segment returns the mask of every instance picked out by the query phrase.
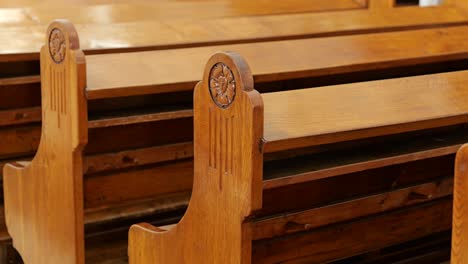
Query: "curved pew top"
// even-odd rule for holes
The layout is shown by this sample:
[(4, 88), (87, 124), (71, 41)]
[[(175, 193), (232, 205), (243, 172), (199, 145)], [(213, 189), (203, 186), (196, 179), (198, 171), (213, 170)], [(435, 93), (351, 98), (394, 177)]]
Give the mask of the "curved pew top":
[(468, 121), (468, 71), (455, 72), (350, 84), (341, 85), (322, 88), (314, 88), (264, 94), (265, 128), (264, 138), (266, 142), (264, 151), (269, 152), (351, 140), (399, 133), (464, 123)]
[[(161, 93), (191, 90), (202, 74), (203, 64), (211, 54), (220, 50), (231, 50), (243, 55), (249, 63), (256, 82), (263, 82), (343, 73), (361, 70), (382, 69), (401, 66), (435, 62), (453, 59), (465, 59), (468, 55), (468, 26), (419, 30), (400, 32), (312, 39), (281, 41), (231, 45), (133, 53), (125, 53), (87, 56), (87, 92), (90, 99), (137, 95), (152, 93)], [(421, 47), (420, 39), (425, 39), (425, 46)], [(286, 50), (288, 56), (283, 56)]]
[[(273, 40), (353, 34), (441, 26), (467, 24), (468, 16), (465, 11), (455, 6), (448, 5), (430, 8), (410, 7), (392, 8), (391, 10), (377, 9), (371, 11), (366, 9), (355, 9), (344, 12), (340, 11), (303, 13), (281, 15), (249, 16), (245, 17), (227, 17), (202, 19), (176, 18), (165, 21), (157, 20), (107, 24), (97, 24), (87, 23), (75, 25), (80, 36), (81, 48), (89, 54), (96, 53), (123, 52), (200, 46), (264, 41)], [(43, 43), (43, 32), (47, 29), (45, 25), (17, 27), (19, 26), (1, 27), (0, 32), (0, 62), (6, 62), (38, 59), (38, 52)]]

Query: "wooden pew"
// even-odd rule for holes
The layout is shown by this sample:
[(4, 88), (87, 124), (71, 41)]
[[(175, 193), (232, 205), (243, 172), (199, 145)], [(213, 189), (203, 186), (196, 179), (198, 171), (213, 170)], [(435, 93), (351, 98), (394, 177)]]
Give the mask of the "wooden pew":
[[(236, 53), (217, 53), (206, 64), (202, 81), (195, 87), (194, 104), (194, 187), (187, 212), (178, 224), (160, 228), (147, 224), (133, 225), (129, 234), (129, 263), (259, 263), (296, 262), (319, 263), (335, 260), (450, 229), (451, 199), (453, 177), (453, 155), (465, 138), (468, 115), (466, 84), (468, 79), (466, 71), (343, 85), (317, 89), (306, 89), (260, 95), (253, 87), (254, 81), (247, 63)], [(444, 142), (442, 148), (431, 148), (433, 135), (439, 143)], [(376, 180), (391, 177), (385, 186), (379, 185)], [(463, 135), (455, 145), (453, 140), (460, 131)], [(415, 143), (424, 149), (413, 148)]]
[[(191, 140), (190, 131), (189, 124), (191, 127), (191, 112), (190, 106), (179, 111), (176, 111), (175, 115), (170, 111), (166, 113), (152, 115), (150, 114), (145, 116), (151, 120), (156, 120), (166, 114), (166, 118), (186, 118), (180, 129), (185, 129), (185, 135), (180, 137), (177, 139), (183, 142), (171, 145), (171, 140), (155, 142), (147, 141), (147, 144), (152, 144), (157, 146), (149, 147), (137, 153), (133, 152), (134, 145), (127, 146), (127, 151), (121, 152), (118, 151), (123, 149), (107, 150), (109, 155), (96, 156), (96, 155), (86, 158), (87, 164), (85, 171), (96, 173), (111, 169), (112, 170), (127, 168), (131, 166), (140, 166), (163, 161), (169, 161), (177, 158), (190, 158), (192, 155), (191, 144), (186, 142)], [(88, 203), (87, 209), (88, 210), (86, 223), (100, 222), (103, 222), (102, 218), (102, 214), (96, 213), (94, 209), (98, 209), (108, 203), (115, 208), (120, 208), (114, 204), (121, 202), (122, 198), (121, 194), (126, 192), (120, 192), (117, 190), (125, 190), (121, 187), (125, 186), (125, 181), (132, 178), (136, 175), (140, 175), (142, 182), (149, 180), (154, 180), (151, 174), (156, 170), (158, 170), (160, 175), (162, 175), (170, 170), (174, 175), (178, 174), (181, 184), (180, 186), (176, 186), (165, 183), (167, 187), (162, 192), (187, 192), (191, 187), (191, 172), (188, 171), (191, 167), (191, 163), (184, 161), (172, 166), (161, 166), (154, 170), (143, 170), (138, 174), (133, 172), (129, 173), (120, 173), (112, 175), (93, 175), (85, 178), (85, 195), (88, 194), (84, 201)], [(118, 96), (124, 97), (127, 95), (145, 95), (153, 93), (158, 93), (161, 91), (152, 87), (149, 91), (146, 86), (141, 86), (142, 82), (136, 82), (143, 76), (139, 76), (135, 76), (135, 85), (126, 89), (118, 85), (109, 87), (115, 90), (114, 93), (109, 91), (112, 89), (106, 89), (105, 93), (100, 89), (90, 89), (92, 86), (88, 88), (88, 98), (98, 98), (102, 99), (106, 97), (112, 97), (116, 92)], [(119, 120), (111, 120), (114, 118), (108, 118), (108, 120), (99, 119), (91, 120), (87, 126), (91, 129), (91, 136), (96, 135), (92, 132), (92, 128), (100, 128), (108, 126), (113, 123), (116, 126), (130, 124), (140, 122), (144, 123), (148, 121), (142, 114), (143, 118), (139, 116), (130, 116), (130, 118), (122, 118)], [(147, 198), (153, 195), (159, 196), (160, 192), (160, 188), (159, 183), (147, 184), (147, 188), (141, 191), (141, 196), (135, 196), (136, 192), (132, 193), (133, 196), (124, 197), (123, 199), (133, 200)], [(435, 62), (440, 60), (442, 61), (448, 59), (461, 58), (465, 55), (461, 47), (459, 51), (454, 54), (454, 50), (445, 51), (431, 58), (431, 61)], [(399, 62), (386, 63), (387, 67), (398, 65), (414, 65), (415, 61), (414, 60), (420, 55), (422, 59), (417, 64), (422, 61), (427, 63), (427, 54), (415, 54), (413, 60), (402, 60)], [(100, 143), (102, 144), (101, 140), (105, 139), (106, 135), (111, 135), (114, 133), (109, 130), (108, 131), (95, 138), (91, 144), (87, 145), (92, 147), (96, 150)], [(278, 72), (282, 72), (278, 69), (273, 69), (268, 74), (258, 75), (266, 81), (271, 81), (278, 78)], [(337, 72), (354, 72), (362, 67), (362, 65), (353, 69), (353, 67), (336, 67)], [(180, 196), (175, 207), (179, 208), (183, 208), (186, 203), (187, 195), (183, 195), (181, 199)], [(321, 69), (318, 67), (312, 71), (306, 70), (311, 74), (324, 74), (328, 71), (330, 71), (329, 65), (327, 69)], [(107, 69), (103, 67), (100, 72), (93, 69), (91, 75), (88, 74), (88, 79), (98, 77), (101, 71)], [(110, 60), (106, 62), (107, 67), (115, 65), (115, 59), (120, 57), (117, 55), (112, 57), (113, 60)], [(384, 56), (379, 58), (380, 62), (387, 57), (387, 60), (397, 54), (384, 53)], [(368, 62), (367, 61), (368, 68), (378, 63), (367, 58)], [(187, 83), (173, 91), (176, 91), (182, 87), (182, 90), (191, 91), (191, 88), (187, 88)], [(120, 217), (122, 217), (117, 209), (114, 213), (113, 219)], [(192, 77), (188, 82), (189, 85), (196, 81), (198, 77)], [(141, 214), (141, 203), (140, 208), (134, 209), (134, 214)], [(305, 76), (303, 71), (298, 71), (296, 77)], [(135, 64), (129, 63), (127, 70), (128, 70), (135, 66)], [(138, 204), (135, 206), (136, 201), (130, 201), (134, 207), (139, 207)], [(107, 136), (107, 142), (114, 141), (111, 137)], [(447, 40), (453, 36), (458, 36), (453, 32)], [(156, 57), (149, 56), (148, 61), (152, 60)], [(147, 75), (143, 75), (144, 76), (152, 75), (154, 73), (147, 72)], [(307, 59), (314, 63), (317, 63), (308, 57)], [(169, 76), (174, 76), (170, 71), (168, 71)], [(431, 34), (438, 35), (437, 30)], [(286, 46), (278, 46), (277, 49), (283, 48)], [(445, 44), (439, 44), (434, 46), (437, 47)], [(378, 46), (378, 41), (375, 41), (376, 47)], [(102, 80), (99, 83), (97, 78), (95, 83), (99, 84)], [(123, 89), (127, 91), (126, 93), (122, 93)], [(107, 151), (100, 149), (101, 153)], [(165, 158), (164, 153), (169, 153)], [(181, 71), (181, 74), (185, 74), (185, 71)], [(164, 182), (163, 177), (160, 177), (163, 183)], [(288, 68), (281, 70), (285, 72)], [(379, 39), (379, 41), (383, 41), (385, 39)], [(291, 69), (298, 66), (293, 67), (289, 65)], [(126, 68), (121, 68), (122, 72)], [(189, 76), (193, 76), (197, 74), (187, 75)], [(93, 58), (91, 55), (87, 58)], [(132, 127), (124, 128), (126, 130)], [(143, 209), (147, 210), (148, 206)], [(352, 41), (356, 41), (354, 37)], [(402, 40), (402, 44), (406, 41)], [(321, 43), (317, 43), (318, 47)], [(280, 57), (272, 57), (277, 59)], [(340, 62), (338, 60), (333, 63)], [(271, 64), (263, 64), (267, 66)], [(106, 217), (110, 217), (107, 213)], [(138, 184), (133, 185), (138, 187)], [(105, 166), (109, 166), (110, 162), (110, 168)], [(200, 56), (200, 62), (202, 59)]]
[[(244, 44), (139, 53), (97, 55), (87, 57), (88, 65), (87, 78), (88, 98), (95, 100), (113, 97), (125, 97), (151, 94), (188, 93), (199, 78), (203, 62), (211, 54), (220, 49), (237, 51), (245, 55), (251, 62), (257, 85), (262, 92), (282, 89), (333, 84), (341, 82), (361, 81), (379, 78), (385, 78), (465, 68), (468, 48), (467, 26), (458, 27), (356, 36), (260, 43), (250, 45)], [(0, 156), (10, 158), (22, 157), (34, 152), (38, 142), (39, 131), (37, 124), (24, 127), (24, 136), (20, 139), (13, 136), (16, 132), (12, 125), (23, 126), (40, 121), (40, 84), (38, 78), (11, 78), (3, 83), (0, 100), (3, 108), (0, 114), (3, 121), (0, 125), (11, 127), (1, 131), (3, 137), (9, 139), (5, 144), (5, 148), (0, 151)], [(425, 38), (429, 43), (426, 49), (422, 49), (416, 40)], [(285, 49), (291, 50), (289, 58), (284, 59), (281, 52)], [(191, 105), (191, 96), (186, 96), (183, 103)], [(292, 85), (286, 83), (293, 79), (303, 83)], [(17, 101), (6, 100), (13, 95), (22, 99)], [(331, 54), (326, 56), (320, 56), (316, 54)], [(383, 44), (392, 42), (392, 46)]]
[[(91, 119), (88, 125), (90, 129), (92, 142), (88, 145), (95, 150), (90, 152), (86, 157), (87, 165), (85, 169), (89, 174), (106, 172), (110, 170), (114, 170), (142, 166), (159, 162), (164, 162), (179, 159), (190, 158), (192, 154), (191, 144), (187, 143), (191, 140), (191, 106), (189, 105), (177, 111), (168, 111), (161, 113), (140, 114), (136, 116), (127, 113), (119, 118), (114, 118), (114, 116), (106, 116), (106, 118)], [(441, 42), (434, 45), (433, 51), (435, 52), (433, 56), (427, 57), (427, 53), (415, 53), (413, 57), (409, 58), (412, 50), (418, 50), (416, 45), (405, 46), (412, 49), (405, 50), (409, 53), (402, 54), (393, 49), (388, 50), (388, 52), (378, 53), (381, 57), (377, 58), (373, 57), (358, 57), (364, 61), (355, 60), (356, 57), (349, 53), (344, 52), (351, 57), (344, 57), (338, 60), (338, 55), (334, 60), (330, 60), (318, 65), (316, 60), (312, 57), (304, 57), (304, 60), (298, 62), (303, 63), (309, 61), (309, 69), (298, 71), (293, 74), (296, 78), (300, 77), (344, 73), (349, 72), (355, 73), (363, 69), (363, 64), (370, 68), (381, 64), (384, 69), (390, 69), (404, 65), (417, 65), (421, 63), (434, 62), (456, 59), (462, 59), (466, 52), (461, 44), (447, 50), (437, 48), (440, 46), (446, 46), (445, 41), (448, 43), (458, 36), (463, 36), (458, 32), (463, 32), (463, 28), (454, 28), (444, 32), (449, 32), (446, 39)], [(97, 175), (90, 175), (85, 178), (85, 190), (89, 198), (84, 200), (88, 203), (87, 210), (87, 223), (92, 224), (96, 222), (105, 222), (103, 217), (107, 217), (114, 220), (121, 216), (118, 212), (119, 207), (114, 204), (119, 202), (122, 194), (131, 200), (146, 199), (150, 198), (155, 195), (155, 187), (159, 185), (154, 183), (143, 190), (141, 196), (135, 196), (136, 192), (126, 196), (124, 191), (119, 192), (125, 184), (126, 180), (132, 173), (114, 173), (115, 174)], [(156, 142), (148, 140), (144, 141), (146, 145), (140, 145), (128, 144), (125, 149), (112, 147), (105, 149), (97, 147), (115, 141), (110, 137), (114, 132), (118, 134), (126, 130), (134, 130), (132, 126), (117, 130), (107, 130), (104, 132), (93, 132), (93, 128), (97, 129), (115, 126), (137, 124), (141, 122), (151, 123), (147, 121), (162, 119), (183, 119), (183, 125), (177, 126), (178, 130), (185, 130), (183, 136), (178, 136), (178, 142), (168, 140)], [(162, 76), (175, 76), (169, 74), (171, 71), (165, 73), (163, 72), (161, 76), (150, 74), (154, 65), (145, 70), (145, 74), (135, 76), (133, 80), (135, 86), (122, 85), (118, 82), (111, 86), (100, 86), (107, 89), (89, 89), (94, 86), (88, 86), (88, 98), (98, 98), (102, 99), (117, 94), (123, 98), (127, 95), (145, 95), (153, 93), (159, 93), (163, 89), (164, 85), (172, 84), (171, 89), (176, 89), (173, 91), (191, 91), (190, 86), (198, 79), (197, 75), (199, 74), (197, 70), (192, 70), (182, 71), (183, 74), (190, 73), (184, 77), (189, 77), (183, 85), (177, 87), (177, 81), (182, 80), (178, 78), (159, 83), (155, 82)], [(131, 58), (130, 54), (124, 55), (110, 55), (88, 56), (88, 62), (93, 58), (105, 57), (109, 60), (99, 60), (102, 64), (88, 63), (88, 78), (97, 78), (90, 83), (97, 86), (105, 80), (98, 78), (104, 69), (109, 68), (109, 65), (115, 65), (116, 60), (123, 58)], [(180, 172), (186, 171), (191, 167), (191, 163), (187, 162), (181, 162), (180, 165), (168, 166), (159, 166), (153, 170), (144, 169), (137, 173), (132, 171), (134, 175), (140, 175), (146, 181), (151, 179), (151, 173), (159, 170), (159, 174), (166, 173), (169, 169), (175, 174), (179, 174), (180, 179), (185, 179), (190, 174)], [(266, 61), (259, 65), (258, 83), (273, 81), (279, 78), (278, 72), (287, 72), (299, 65), (290, 65), (282, 69), (271, 69), (267, 74), (261, 69), (268, 69), (267, 66), (272, 65), (276, 65), (279, 63), (272, 63), (280, 56), (269, 56), (274, 59), (272, 62)], [(207, 48), (183, 51), (183, 49), (174, 53), (181, 58), (186, 55), (191, 54), (199, 54), (198, 52), (203, 51), (197, 60), (201, 62), (203, 57), (219, 48), (219, 46), (211, 49)], [(127, 208), (133, 206), (132, 214), (141, 214), (142, 211), (150, 209), (155, 210), (153, 206), (147, 206), (142, 210), (142, 206), (133, 201), (120, 208)], [(164, 61), (170, 65), (171, 62), (168, 56), (173, 54), (164, 55), (164, 52), (150, 52), (158, 55), (148, 56), (148, 61), (152, 60), (157, 61), (161, 58), (166, 58)], [(189, 191), (191, 185), (191, 181), (181, 180), (182, 186), (175, 187), (173, 186), (165, 190)], [(114, 203), (110, 207), (115, 209), (111, 218), (108, 213), (104, 215), (98, 209), (108, 203)], [(184, 207), (186, 203), (187, 195), (186, 193), (182, 197), (178, 197), (178, 201), (170, 205), (179, 209)], [(28, 146), (35, 145), (34, 140), (39, 141), (40, 129), (35, 129), (32, 141), (28, 141), (19, 146)], [(261, 47), (270, 47), (264, 51), (266, 52), (277, 49), (280, 50), (289, 42), (284, 42), (275, 47), (271, 43)], [(358, 47), (360, 42), (366, 40), (348, 36), (343, 38), (343, 40), (348, 39), (348, 44), (352, 43)], [(382, 38), (376, 38), (374, 49), (379, 47), (379, 42), (386, 41), (390, 35), (382, 34)], [(131, 59), (128, 67), (119, 68), (118, 70), (124, 73), (133, 67), (135, 61)], [(429, 33), (429, 31), (420, 31), (425, 36), (436, 36), (440, 34), (438, 30)], [(37, 116), (41, 116), (36, 108), (35, 111), (25, 115), (35, 119), (38, 122)], [(149, 83), (154, 83), (149, 90), (142, 85), (145, 81), (148, 86), (148, 76), (152, 78)], [(150, 126), (147, 130), (140, 127), (140, 131), (153, 131), (157, 131), (158, 126)], [(239, 49), (255, 53), (254, 49), (247, 49), (245, 45), (238, 45)], [(116, 176), (121, 179), (115, 182), (106, 180), (106, 178), (111, 178), (111, 176)], [(325, 43), (315, 39), (318, 48)], [(419, 31), (416, 31), (411, 33), (407, 32), (406, 37)], [(100, 195), (103, 193), (106, 194), (104, 201)], [(406, 43), (405, 37), (403, 37), (400, 43)], [(292, 76), (283, 75), (284, 80)], [(304, 47), (311, 44), (304, 41)], [(260, 63), (262, 56), (255, 60)], [(338, 46), (331, 50), (341, 50)], [(199, 67), (199, 65), (193, 64), (194, 68)], [(332, 43), (332, 39), (328, 39), (328, 43)], [(363, 54), (367, 54), (363, 46)], [(115, 94), (109, 91), (115, 89)], [(397, 55), (401, 57), (396, 61)], [(157, 67), (165, 68), (167, 66), (159, 66)], [(116, 186), (115, 183), (124, 184)], [(171, 185), (165, 182), (166, 186), (171, 186)], [(135, 151), (135, 148), (142, 148)], [(159, 206), (158, 210), (164, 206)], [(302, 54), (298, 51), (298, 55)], [(7, 139), (10, 137), (3, 137)]]
[(468, 263), (468, 230), (467, 226), (468, 216), (466, 205), (468, 201), (466, 193), (468, 189), (466, 177), (467, 177), (466, 165), (467, 163), (468, 145), (463, 145), (457, 154), (455, 168), (454, 190), (453, 221), (452, 248), (451, 263), (456, 264)]

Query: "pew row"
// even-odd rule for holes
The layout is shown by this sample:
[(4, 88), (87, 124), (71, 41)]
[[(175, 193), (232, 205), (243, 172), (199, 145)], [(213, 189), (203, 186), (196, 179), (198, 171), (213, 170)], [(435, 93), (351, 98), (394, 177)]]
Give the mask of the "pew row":
[[(199, 78), (203, 61), (219, 49), (241, 51), (251, 62), (258, 90), (262, 92), (367, 80), (462, 69), (466, 69), (467, 47), (468, 40), (465, 34), (468, 28), (464, 26), (441, 29), (421, 30), (397, 33), (389, 33), (319, 39), (287, 41), (184, 49), (169, 51), (158, 51), (138, 53), (87, 56), (87, 90), (88, 98), (94, 101), (90, 107), (92, 121), (101, 112), (111, 113), (119, 109), (160, 107), (162, 101), (170, 101), (172, 105), (186, 105), (185, 110), (191, 109), (191, 97), (189, 93)], [(22, 81), (13, 78), (3, 82), (0, 99), (2, 106), (0, 126), (8, 127), (0, 131), (2, 137), (8, 140), (0, 151), (0, 155), (3, 159), (25, 157), (35, 152), (39, 137), (39, 125), (33, 123), (40, 122), (40, 84), (37, 78), (26, 78)], [(172, 93), (169, 99), (154, 99), (153, 103), (140, 100), (130, 105), (130, 99), (116, 107), (117, 102), (107, 103), (110, 107), (103, 109), (104, 99), (142, 96), (150, 94), (161, 94), (161, 98)], [(426, 49), (420, 49), (418, 39), (426, 39), (429, 43)], [(281, 57), (283, 49), (291, 50), (289, 59)], [(18, 130), (23, 131), (23, 138), (14, 137)], [(7, 100), (13, 96), (23, 99), (18, 101)], [(318, 56), (318, 54), (331, 54), (328, 56)], [(391, 47), (383, 43), (392, 43)]]
[[(278, 15), (228, 17), (215, 17), (203, 19), (178, 18), (161, 21), (157, 20), (114, 23), (110, 24), (80, 23), (76, 25), (82, 39), (82, 47), (87, 54), (124, 52), (214, 45), (258, 42), (274, 40), (320, 37), (404, 30), (422, 28), (449, 26), (467, 24), (468, 16), (462, 3), (456, 2), (436, 7), (424, 8), (414, 6), (393, 8), (372, 8), (372, 3), (368, 9), (353, 9), (345, 11), (313, 12)], [(39, 59), (38, 51), (42, 44), (42, 32), (46, 31), (46, 25), (16, 26), (3, 27), (0, 31), (0, 63), (8, 63), (21, 61), (33, 63)], [(69, 19), (80, 21), (81, 20), (70, 15)], [(156, 32), (156, 34), (145, 34), (145, 32)], [(376, 4), (382, 1), (376, 0)]]
[[(72, 7), (60, 1), (53, 5), (35, 2), (31, 3), (26, 3), (15, 8), (6, 8), (0, 1), (0, 13), (5, 19), (0, 22), (0, 26), (20, 26), (41, 24), (46, 25), (51, 21), (59, 17), (70, 20), (77, 24), (109, 24), (127, 22), (136, 22), (156, 20), (169, 20), (182, 17), (193, 19), (202, 19), (218, 17), (229, 17), (252, 16), (311, 12), (321, 12), (365, 8), (366, 4), (351, 0), (316, 0), (312, 6), (307, 0), (293, 0), (287, 3), (272, 1), (253, 2), (245, 0), (235, 1), (203, 1), (189, 2), (172, 1), (142, 2), (126, 1), (102, 3), (76, 3)], [(103, 16), (103, 11), (108, 14)]]
[[(187, 203), (192, 183), (193, 166), (190, 160), (193, 154), (192, 139), (192, 114), (191, 105), (180, 108), (151, 109), (155, 112), (133, 114), (132, 112), (118, 113), (92, 119), (81, 119), (87, 116), (85, 108), (81, 108), (77, 123), (87, 127), (86, 136), (90, 139), (85, 148), (86, 155), (82, 155), (83, 164), (79, 173), (73, 175), (82, 178), (84, 215), (78, 214), (86, 225), (89, 232), (102, 232), (116, 227), (122, 229), (144, 217), (161, 222), (161, 213), (173, 212), (170, 221), (177, 221)], [(393, 164), (403, 164), (429, 158), (448, 162), (459, 144), (466, 141), (462, 132), (458, 132), (456, 137), (451, 137), (442, 143), (436, 137), (413, 143), (411, 150), (401, 149), (395, 152), (381, 153), (381, 157), (374, 159), (372, 166), (376, 168)], [(59, 75), (44, 74), (53, 78), (43, 80), (43, 97), (51, 97), (55, 83), (74, 81), (70, 78)], [(284, 160), (291, 154), (279, 153), (274, 148), (266, 159), (271, 160), (271, 171), (278, 171), (277, 178), (285, 177), (285, 171), (280, 171), (273, 166), (279, 159)], [(48, 45), (43, 48), (45, 53), (43, 69), (58, 67), (50, 59)], [(89, 73), (92, 68), (88, 66), (88, 74), (81, 72), (77, 81), (82, 89), (89, 83)], [(83, 69), (84, 61), (82, 57), (74, 66), (62, 63), (57, 64), (68, 72), (75, 68)], [(144, 86), (127, 87), (130, 94), (150, 95)], [(91, 104), (89, 100), (68, 98), (69, 94), (56, 93), (65, 98), (66, 102), (76, 101), (74, 105)], [(319, 167), (328, 159), (323, 159), (314, 165), (317, 174), (330, 173), (327, 167)], [(56, 132), (42, 132), (51, 137), (54, 142), (56, 133), (65, 137), (67, 133), (55, 127)], [(344, 163), (349, 173), (356, 172), (361, 165)], [(437, 61), (441, 57), (450, 59), (462, 55), (461, 51), (455, 55), (434, 56), (432, 60)], [(55, 120), (58, 116), (47, 109), (43, 109), (43, 115)], [(77, 91), (73, 94), (87, 94), (88, 99), (92, 96), (93, 91), (87, 87), (86, 91)], [(370, 149), (367, 154), (356, 158), (364, 162), (372, 155)], [(10, 225), (21, 226), (21, 222), (16, 223), (16, 217), (10, 216)], [(299, 176), (311, 168), (303, 168), (292, 173)], [(43, 98), (43, 102), (55, 102), (60, 100), (56, 98)], [(12, 163), (21, 170), (24, 163)], [(93, 250), (93, 243), (87, 243), (89, 252)], [(58, 172), (47, 172), (48, 175), (64, 175)], [(274, 71), (270, 69), (269, 78), (275, 78)], [(38, 155), (43, 155), (40, 150), (34, 159), (43, 160)], [(47, 140), (47, 136), (42, 136), (41, 142)], [(80, 88), (67, 82), (67, 86)], [(67, 35), (76, 35), (75, 30)], [(396, 88), (402, 84), (393, 84)], [(63, 119), (72, 118), (67, 115)], [(107, 89), (108, 95), (113, 94)], [(37, 138), (39, 142), (40, 129)], [(77, 135), (83, 132), (75, 131)], [(30, 219), (30, 224), (36, 220)], [(17, 193), (16, 190), (9, 193)], [(144, 91), (134, 91), (140, 89)]]
[[(445, 136), (452, 137), (465, 128), (468, 116), (466, 82), (468, 77), (466, 71), (354, 84), (314, 89), (305, 89), (261, 95), (253, 89), (253, 78), (246, 62), (236, 53), (218, 53), (209, 60), (204, 71), (203, 80), (196, 86), (194, 94), (194, 182), (191, 199), (186, 213), (178, 224), (159, 228), (148, 224), (132, 225), (129, 234), (129, 263), (274, 263), (291, 261), (313, 263), (329, 262), (434, 233), (450, 229), (451, 219), (453, 172), (453, 154), (439, 156), (421, 155), (412, 152), (408, 144), (420, 140), (422, 145), (429, 146), (428, 135), (435, 136), (437, 128), (445, 130)], [(388, 158), (397, 158), (391, 154), (384, 159), (378, 153), (388, 153), (408, 146), (406, 155), (419, 155), (418, 161), (382, 162)], [(288, 161), (276, 160), (270, 165), (264, 155), (274, 152), (289, 156)], [(394, 177), (387, 186), (376, 186), (376, 178), (384, 179), (387, 172)], [(305, 149), (330, 147), (336, 151), (303, 154)], [(337, 146), (351, 144), (346, 152)]]

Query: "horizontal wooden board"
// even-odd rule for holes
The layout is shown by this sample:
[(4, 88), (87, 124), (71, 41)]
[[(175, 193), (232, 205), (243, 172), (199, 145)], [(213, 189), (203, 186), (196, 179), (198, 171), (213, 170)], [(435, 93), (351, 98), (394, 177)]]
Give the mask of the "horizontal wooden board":
[(74, 3), (73, 6), (67, 5), (62, 2), (46, 5), (42, 3), (32, 3), (14, 8), (0, 9), (0, 15), (5, 19), (0, 19), (0, 26), (22, 26), (42, 24), (47, 24), (58, 17), (67, 19), (79, 24), (105, 24), (159, 20), (170, 20), (177, 18), (203, 19), (221, 17), (251, 16), (311, 12), (319, 12), (337, 10), (346, 10), (366, 7), (353, 0), (315, 0), (312, 6), (308, 0), (292, 0), (287, 3), (280, 1), (258, 1), (239, 0), (235, 1), (159, 1), (140, 3), (135, 2), (119, 3), (112, 2), (106, 3)]
[[(153, 93), (160, 93), (192, 90), (196, 82), (201, 79), (205, 63), (212, 54), (221, 50), (228, 50), (237, 52), (245, 58), (250, 66), (256, 83), (298, 78), (321, 76), (375, 69), (384, 69), (442, 61), (468, 58), (468, 26), (421, 30), (402, 32), (314, 39), (296, 40), (208, 47), (137, 53), (99, 55), (93, 56), (87, 56), (88, 68), (87, 79), (88, 83), (87, 88), (89, 98), (103, 98)], [(419, 39), (426, 39), (426, 46), (422, 49)], [(288, 56), (284, 57), (284, 50), (288, 50)]]
[[(274, 40), (375, 32), (464, 24), (468, 23), (468, 16), (460, 9), (450, 6), (432, 8), (405, 7), (382, 11), (378, 9), (372, 12), (360, 9), (347, 11), (345, 15), (340, 11), (305, 13), (285, 15), (275, 15), (244, 17), (232, 17), (205, 19), (186, 19), (182, 18), (168, 21), (151, 21), (105, 24), (76, 24), (81, 41), (81, 47), (89, 53), (99, 53), (162, 49), (233, 43), (252, 42)], [(43, 44), (44, 26), (14, 27), (3, 27), (0, 31), (0, 62), (38, 59), (38, 51)], [(147, 35), (143, 32), (155, 32)]]
[(264, 94), (265, 120), (265, 151), (268, 152), (357, 139), (393, 134), (436, 127), (446, 126), (468, 122), (468, 90), (464, 88), (468, 85), (468, 71), (455, 72), (376, 81), (335, 86), (313, 89), (306, 89)]
[[(342, 201), (371, 194), (388, 191), (395, 189), (414, 185), (423, 182), (434, 181), (442, 178), (454, 176), (454, 153), (449, 155), (436, 157), (372, 169), (304, 182), (296, 184), (284, 185), (280, 187), (271, 189), (264, 189), (262, 210), (256, 213), (257, 216), (262, 217), (306, 210), (338, 201)], [(288, 200), (283, 198), (288, 196)]]
[(253, 263), (274, 263), (279, 262), (288, 263), (292, 262), (315, 263), (321, 263), (326, 261), (335, 260), (359, 254), (368, 251), (415, 239), (438, 232), (449, 230), (451, 226), (452, 203), (451, 198), (444, 198), (430, 203), (395, 212), (329, 226), (321, 229), (301, 233), (297, 235), (287, 236), (281, 239), (263, 240), (253, 243)]
[(329, 205), (309, 210), (274, 217), (260, 220), (253, 223), (253, 239), (258, 240), (282, 236), (304, 231), (331, 224), (337, 223), (388, 211), (407, 206), (421, 203), (451, 195), (453, 191), (453, 177), (449, 177), (435, 182), (431, 182), (400, 189), (336, 203)]

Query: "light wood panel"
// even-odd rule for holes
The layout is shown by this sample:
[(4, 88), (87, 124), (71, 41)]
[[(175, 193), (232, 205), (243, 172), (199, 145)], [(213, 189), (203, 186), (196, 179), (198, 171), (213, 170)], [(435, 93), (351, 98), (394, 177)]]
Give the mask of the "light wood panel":
[(50, 25), (46, 35), (50, 41), (41, 50), (43, 125), (41, 143), (36, 156), (31, 163), (14, 163), (6, 165), (4, 169), (4, 183), (6, 222), (9, 232), (13, 238), (13, 245), (21, 254), (25, 263), (84, 263), (83, 186), (82, 150), (87, 140), (87, 111), (84, 92), (86, 80), (84, 55), (79, 48), (77, 34), (72, 24), (64, 21), (56, 21)]
[[(444, 6), (435, 8), (403, 7), (380, 12), (370, 12), (366, 10), (354, 10), (346, 11), (346, 15), (341, 11), (306, 13), (287, 15), (274, 15), (251, 17), (243, 17), (200, 19), (187, 19), (181, 18), (163, 22), (157, 21), (135, 22), (95, 25), (97, 24), (76, 24), (81, 40), (82, 48), (88, 52), (97, 53), (137, 50), (160, 49), (218, 44), (252, 42), (271, 40), (363, 33), (449, 25), (463, 24), (468, 22), (468, 15), (453, 6)], [(33, 26), (29, 27), (3, 27), (0, 31), (0, 61), (37, 60), (39, 47), (42, 43), (42, 34), (45, 30), (45, 26)], [(145, 32), (155, 32), (155, 34), (145, 34)]]

